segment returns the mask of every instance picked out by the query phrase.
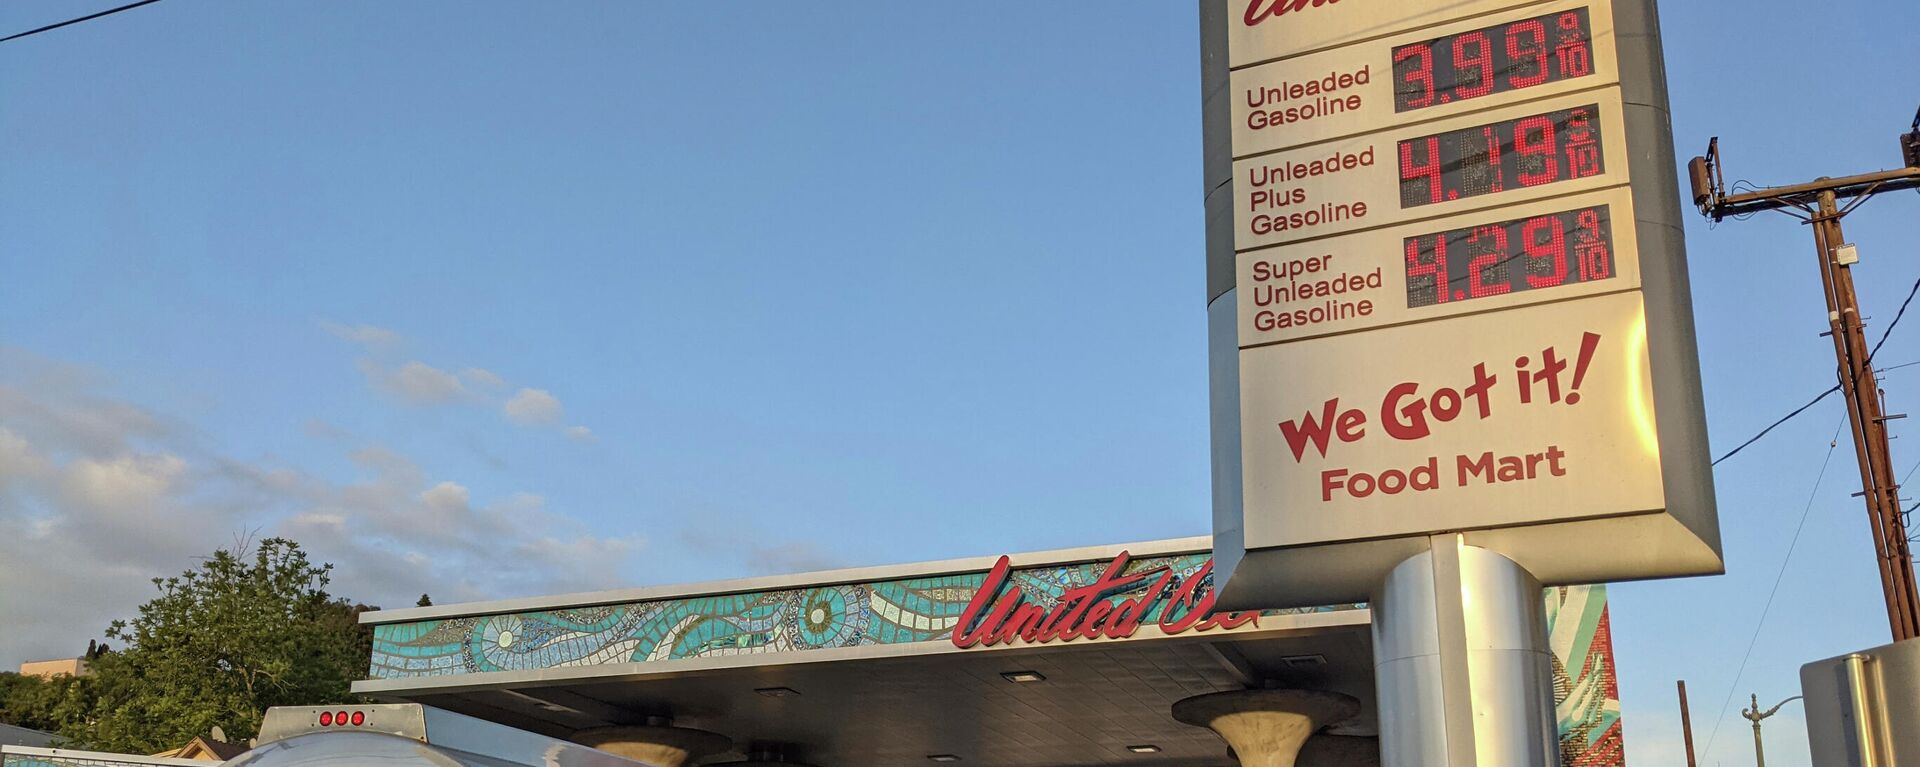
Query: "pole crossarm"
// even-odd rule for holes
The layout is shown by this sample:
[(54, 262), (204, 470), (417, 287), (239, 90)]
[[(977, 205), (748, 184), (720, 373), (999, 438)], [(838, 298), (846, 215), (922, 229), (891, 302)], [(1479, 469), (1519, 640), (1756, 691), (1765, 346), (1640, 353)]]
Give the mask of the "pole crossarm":
[(1817, 205), (1820, 194), (1831, 192), (1838, 198), (1860, 198), (1886, 191), (1920, 188), (1920, 168), (1904, 168), (1838, 178), (1824, 179), (1812, 182), (1739, 193), (1718, 195), (1703, 206), (1709, 216), (1718, 221), (1730, 216), (1787, 208), (1810, 209)]

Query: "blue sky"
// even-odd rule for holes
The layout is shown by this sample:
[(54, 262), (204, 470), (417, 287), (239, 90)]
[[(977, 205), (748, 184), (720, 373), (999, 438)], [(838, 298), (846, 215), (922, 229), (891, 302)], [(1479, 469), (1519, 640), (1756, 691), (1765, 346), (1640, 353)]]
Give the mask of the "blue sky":
[[(0, 46), (0, 579), (52, 584), (0, 600), (0, 661), (70, 653), (146, 596), (146, 582), (247, 531), (293, 534), (339, 567), (338, 592), (387, 605), (654, 583), (1202, 534), (1209, 529), (1196, 21), (1192, 3), (893, 3), (216, 3), (176, 0)], [(1689, 679), (1703, 764), (1750, 764), (1738, 702), (1718, 717), (1729, 688), (1775, 700), (1797, 692), (1798, 664), (1887, 639), (1847, 444), (1813, 487), (1842, 409), (1835, 398), (1723, 465), (1716, 475), (1730, 571), (1725, 577), (1616, 586), (1614, 620), (1631, 763), (1675, 763), (1678, 740), (1672, 680)], [(1918, 107), (1920, 6), (1904, 1), (1667, 3), (1663, 13), (1681, 156), (1721, 135), (1730, 178), (1780, 183), (1897, 165), (1895, 139)], [(1723, 451), (1832, 383), (1832, 363), (1807, 232), (1780, 216), (1688, 230), (1712, 439)], [(1912, 227), (1920, 194), (1873, 202), (1847, 223), (1865, 258), (1856, 273), (1877, 334), (1920, 273)], [(34, 0), (0, 5), (0, 33), (98, 10), (104, 2)], [(1768, 722), (1773, 764), (1806, 764), (1798, 704)], [(1803, 510), (1811, 511), (1744, 675), (1734, 676)], [(1885, 387), (1896, 413), (1920, 394), (1920, 367), (1891, 372)], [(1920, 361), (1920, 324), (1896, 331), (1883, 360)], [(1910, 422), (1896, 422), (1901, 466), (1920, 462)], [(1843, 50), (1802, 66), (1792, 56)]]

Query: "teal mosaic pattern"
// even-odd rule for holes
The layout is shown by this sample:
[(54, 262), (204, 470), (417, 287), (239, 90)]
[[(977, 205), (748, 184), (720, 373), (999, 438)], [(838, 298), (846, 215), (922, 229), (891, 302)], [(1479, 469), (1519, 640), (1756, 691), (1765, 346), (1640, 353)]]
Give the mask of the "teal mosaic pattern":
[[(383, 679), (543, 669), (876, 645), (948, 641), (986, 572), (754, 593), (663, 600), (614, 605), (376, 625), (369, 677)], [(1030, 602), (1051, 609), (1066, 591), (1097, 582), (1108, 561), (1015, 570), (1008, 588), (1019, 587)], [(1183, 581), (1211, 561), (1208, 554), (1134, 559), (1125, 572), (1171, 568)], [(1150, 587), (1146, 583), (1111, 593), (1111, 602), (1127, 599)], [(1145, 619), (1156, 622), (1167, 602), (1163, 599)], [(1325, 611), (1350, 607), (1273, 611), (1267, 614)]]
[(66, 755), (54, 756), (36, 754), (0, 753), (0, 767), (148, 767), (165, 762), (132, 756), (124, 760), (101, 758), (86, 758)]

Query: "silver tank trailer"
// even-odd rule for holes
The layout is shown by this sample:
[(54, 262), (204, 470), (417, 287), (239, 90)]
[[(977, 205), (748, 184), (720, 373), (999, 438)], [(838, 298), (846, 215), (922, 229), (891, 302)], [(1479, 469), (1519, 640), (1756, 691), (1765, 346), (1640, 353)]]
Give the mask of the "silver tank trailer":
[(418, 704), (379, 704), (319, 707), (276, 707), (266, 713), (255, 748), (224, 763), (223, 767), (488, 767), (655, 767), (648, 764), (581, 745)]

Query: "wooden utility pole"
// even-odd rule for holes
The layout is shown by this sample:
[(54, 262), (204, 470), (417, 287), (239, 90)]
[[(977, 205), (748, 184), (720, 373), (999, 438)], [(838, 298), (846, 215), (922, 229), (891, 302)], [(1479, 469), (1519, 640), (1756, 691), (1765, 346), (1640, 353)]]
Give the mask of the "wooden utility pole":
[(1895, 471), (1891, 461), (1886, 421), (1901, 417), (1886, 415), (1850, 269), (1859, 256), (1842, 234), (1841, 219), (1878, 192), (1920, 188), (1920, 164), (1913, 148), (1920, 143), (1920, 122), (1917, 118), (1914, 133), (1901, 137), (1905, 159), (1912, 167), (1733, 194), (1725, 188), (1717, 138), (1710, 142), (1708, 156), (1696, 158), (1689, 165), (1695, 201), (1703, 213), (1716, 221), (1757, 211), (1778, 211), (1798, 218), (1813, 228), (1819, 272), (1829, 311), (1829, 330), (1838, 363), (1839, 387), (1846, 401), (1879, 572), (1893, 638), (1898, 642), (1920, 636), (1920, 600)]
[(1694, 750), (1690, 719), (1690, 712), (1684, 680), (1678, 680), (1677, 684), (1687, 767), (1697, 767)]

